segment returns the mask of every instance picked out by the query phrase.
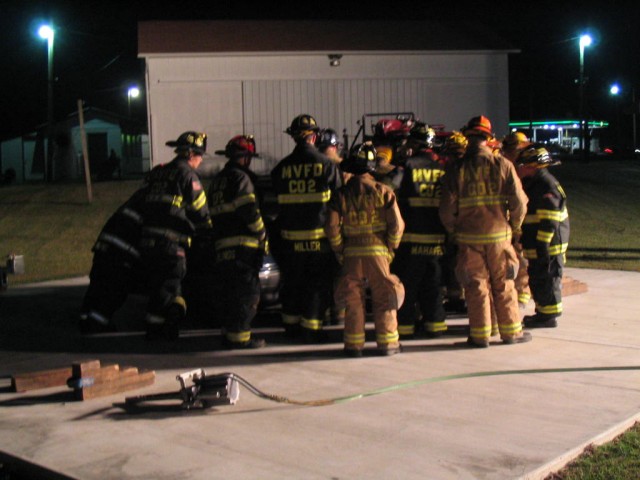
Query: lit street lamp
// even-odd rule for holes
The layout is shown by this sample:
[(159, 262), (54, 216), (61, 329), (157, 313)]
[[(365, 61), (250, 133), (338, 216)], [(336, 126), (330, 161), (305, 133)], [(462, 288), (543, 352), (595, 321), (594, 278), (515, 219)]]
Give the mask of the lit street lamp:
[(133, 86), (128, 89), (127, 93), (128, 107), (128, 116), (131, 117), (131, 99), (134, 98), (138, 98), (140, 94), (140, 91), (138, 87), (134, 86)]
[(621, 89), (618, 83), (610, 85), (609, 94), (615, 97), (616, 103), (616, 140), (617, 146), (619, 149), (621, 145), (620, 126), (620, 101)]
[(38, 33), (40, 37), (47, 40), (48, 63), (47, 100), (47, 144), (46, 155), (44, 165), (44, 172), (45, 180), (52, 180), (53, 174), (52, 170), (53, 162), (53, 144), (52, 140), (53, 130), (53, 63), (54, 41), (55, 31), (50, 25), (44, 25), (39, 28)]
[(585, 133), (586, 127), (584, 117), (584, 88), (585, 84), (584, 67), (584, 55), (585, 47), (591, 45), (593, 39), (588, 35), (582, 35), (579, 39), (580, 62), (579, 79), (579, 103), (580, 137), (580, 146), (581, 158), (584, 162), (587, 157), (587, 153), (589, 146), (585, 144)]

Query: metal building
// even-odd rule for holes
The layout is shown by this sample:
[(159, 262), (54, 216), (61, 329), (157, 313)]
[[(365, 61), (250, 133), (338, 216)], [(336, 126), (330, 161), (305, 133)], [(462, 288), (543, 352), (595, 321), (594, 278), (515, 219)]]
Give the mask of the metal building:
[(217, 21), (148, 21), (139, 23), (138, 55), (146, 61), (146, 81), (152, 166), (170, 160), (174, 153), (163, 144), (186, 130), (205, 131), (209, 137), (209, 150), (223, 148), (229, 138), (238, 134), (253, 134), (263, 159), (254, 161), (254, 170), (264, 174), (294, 147), (292, 140), (283, 132), (297, 114), (306, 113), (313, 115), (321, 127), (329, 127), (352, 136), (359, 130), (358, 122), (364, 114), (380, 112), (414, 112), (417, 118), (430, 124), (444, 125), (446, 129), (459, 129), (471, 117), (482, 114), (492, 119), (497, 136), (508, 133), (509, 113), (508, 54), (518, 52), (492, 33), (425, 21), (252, 21)]

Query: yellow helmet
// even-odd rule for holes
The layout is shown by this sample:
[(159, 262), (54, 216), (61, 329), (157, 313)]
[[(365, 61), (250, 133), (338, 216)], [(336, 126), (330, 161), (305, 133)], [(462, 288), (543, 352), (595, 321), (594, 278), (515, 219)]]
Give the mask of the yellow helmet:
[(381, 174), (385, 174), (390, 172), (396, 167), (392, 164), (393, 154), (393, 149), (389, 146), (384, 145), (376, 147), (376, 173)]
[(517, 165), (529, 165), (534, 166), (539, 169), (557, 165), (561, 163), (559, 160), (553, 158), (544, 147), (532, 145), (526, 148), (521, 152), (516, 161)]
[(509, 134), (504, 137), (502, 141), (503, 148), (511, 149), (516, 148), (523, 148), (529, 146), (531, 143), (524, 133), (517, 131)]
[(444, 143), (443, 150), (444, 153), (462, 156), (466, 150), (468, 143), (468, 139), (459, 131), (454, 130), (449, 137), (447, 137)]

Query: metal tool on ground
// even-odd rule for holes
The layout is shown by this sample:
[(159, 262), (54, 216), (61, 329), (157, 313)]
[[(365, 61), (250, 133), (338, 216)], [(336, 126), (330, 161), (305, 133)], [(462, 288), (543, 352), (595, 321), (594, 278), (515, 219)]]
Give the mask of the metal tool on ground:
[[(176, 379), (180, 382), (181, 387), (179, 392), (172, 392), (131, 397), (127, 397), (124, 403), (116, 405), (130, 412), (134, 412), (175, 409), (189, 410), (195, 408), (203, 409), (218, 405), (234, 405), (239, 399), (239, 384), (245, 387), (253, 394), (266, 400), (303, 406), (324, 406), (333, 405), (382, 394), (432, 383), (469, 378), (495, 376), (541, 374), (577, 372), (610, 371), (629, 371), (640, 370), (640, 365), (626, 366), (557, 368), (475, 372), (434, 377), (403, 383), (381, 388), (367, 392), (327, 399), (304, 401), (293, 400), (283, 396), (265, 393), (254, 386), (242, 377), (230, 372), (207, 376), (203, 369), (198, 369), (178, 375)], [(167, 400), (173, 401), (178, 400), (180, 404), (162, 405)]]

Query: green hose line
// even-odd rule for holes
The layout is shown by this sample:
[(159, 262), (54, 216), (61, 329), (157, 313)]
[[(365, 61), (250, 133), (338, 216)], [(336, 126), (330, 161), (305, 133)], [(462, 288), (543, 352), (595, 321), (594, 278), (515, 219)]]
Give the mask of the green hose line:
[(413, 388), (421, 385), (459, 379), (483, 377), (511, 375), (545, 374), (554, 373), (588, 372), (605, 371), (621, 371), (640, 370), (640, 366), (616, 366), (612, 367), (588, 367), (566, 368), (534, 369), (495, 371), (475, 372), (469, 373), (434, 377), (398, 384), (378, 389), (363, 393), (329, 399), (305, 401), (297, 401), (281, 396), (264, 393), (239, 376), (232, 374), (234, 378), (256, 395), (262, 398), (280, 403), (284, 403), (308, 406), (324, 406), (345, 403), (355, 400), (409, 388)]

